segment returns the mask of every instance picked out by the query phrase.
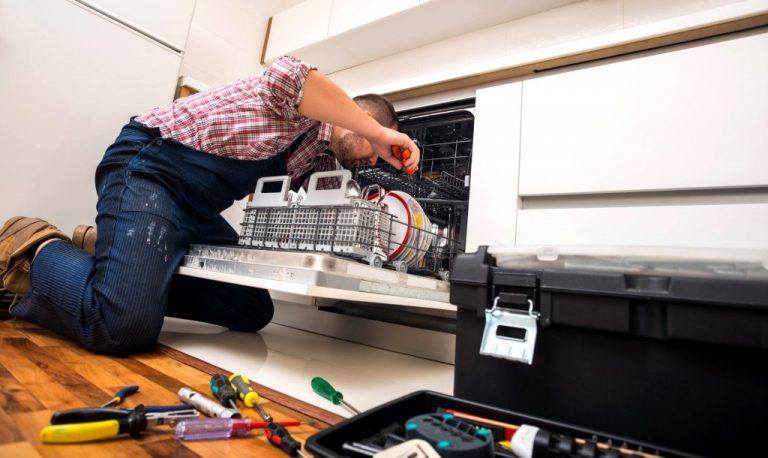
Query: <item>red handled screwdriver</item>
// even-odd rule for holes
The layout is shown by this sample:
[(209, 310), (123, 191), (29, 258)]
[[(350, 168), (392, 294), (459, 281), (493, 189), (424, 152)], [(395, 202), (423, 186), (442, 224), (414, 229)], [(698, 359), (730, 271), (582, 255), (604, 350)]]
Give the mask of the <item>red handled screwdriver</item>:
[(306, 457), (301, 451), (301, 443), (295, 440), (290, 434), (284, 426), (274, 422), (272, 417), (258, 404), (259, 396), (252, 388), (249, 380), (245, 377), (239, 374), (232, 374), (229, 378), (232, 387), (246, 406), (255, 408), (268, 424), (265, 429), (265, 434), (269, 442), (273, 445), (279, 448), (291, 457), (299, 456)]
[[(395, 145), (391, 145), (391, 149), (392, 153), (396, 158), (402, 162), (407, 159), (411, 158), (411, 151), (407, 149), (403, 149), (399, 146)], [(406, 173), (410, 175), (414, 174), (417, 169), (416, 167), (410, 169), (406, 169)]]

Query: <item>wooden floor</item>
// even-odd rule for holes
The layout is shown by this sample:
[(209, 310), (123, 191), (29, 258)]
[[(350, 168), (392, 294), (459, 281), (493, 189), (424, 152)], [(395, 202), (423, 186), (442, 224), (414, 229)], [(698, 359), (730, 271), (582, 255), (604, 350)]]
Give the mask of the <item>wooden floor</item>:
[[(120, 407), (132, 407), (138, 404), (153, 405), (171, 405), (180, 403), (175, 393), (184, 385), (209, 396), (209, 375), (218, 372), (229, 375), (215, 366), (190, 357), (170, 348), (159, 346), (156, 351), (122, 358), (95, 355), (54, 333), (22, 321), (0, 320), (0, 457), (103, 457), (107, 456), (154, 457), (218, 457), (227, 456), (250, 457), (283, 457), (287, 455), (267, 442), (262, 430), (253, 430), (248, 438), (206, 441), (176, 441), (173, 436), (173, 428), (166, 426), (149, 427), (137, 440), (124, 435), (112, 440), (81, 444), (42, 444), (39, 438), (40, 430), (48, 425), (53, 411), (73, 408), (98, 406), (108, 401), (120, 388), (131, 385), (140, 385), (139, 392), (128, 397)], [(254, 383), (253, 387), (262, 397), (261, 405), (277, 420), (296, 419), (313, 423), (289, 428), (294, 437), (302, 442), (317, 431), (339, 421), (341, 417)], [(243, 414), (259, 419), (258, 414), (243, 407)]]

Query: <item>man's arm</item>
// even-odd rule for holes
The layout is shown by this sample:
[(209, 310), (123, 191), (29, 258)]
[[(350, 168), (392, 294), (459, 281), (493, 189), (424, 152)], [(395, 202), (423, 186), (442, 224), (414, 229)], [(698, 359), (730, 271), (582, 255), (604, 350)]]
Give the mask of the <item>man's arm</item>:
[[(336, 125), (355, 132), (364, 137), (371, 143), (377, 155), (398, 169), (402, 167), (409, 169), (415, 168), (419, 162), (420, 154), (419, 150), (415, 143), (406, 135), (380, 125), (377, 121), (363, 110), (337, 85), (319, 71), (314, 70), (309, 72), (304, 84), (304, 93), (298, 108), (300, 113), (311, 118)], [(396, 145), (403, 149), (411, 150), (411, 156), (402, 163), (394, 157), (390, 149), (391, 145)]]

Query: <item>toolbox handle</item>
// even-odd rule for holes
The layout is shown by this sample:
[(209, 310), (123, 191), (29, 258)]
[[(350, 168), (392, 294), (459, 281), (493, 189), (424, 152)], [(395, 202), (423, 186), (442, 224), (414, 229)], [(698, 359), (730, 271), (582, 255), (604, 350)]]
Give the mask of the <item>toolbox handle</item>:
[[(247, 204), (247, 207), (265, 207), (288, 206), (288, 193), (290, 189), (290, 177), (286, 175), (287, 176), (281, 176), (263, 177), (258, 180), (256, 186), (253, 200)], [(274, 182), (281, 182), (281, 187), (279, 192), (263, 192), (264, 185), (267, 183), (272, 183)]]
[[(349, 170), (334, 170), (314, 173), (310, 176), (306, 197), (302, 200), (302, 205), (311, 206), (336, 205), (350, 205), (353, 198), (347, 197), (346, 192), (348, 183), (351, 179), (352, 175)], [(335, 178), (339, 178), (341, 187), (333, 189), (316, 189), (320, 178)]]

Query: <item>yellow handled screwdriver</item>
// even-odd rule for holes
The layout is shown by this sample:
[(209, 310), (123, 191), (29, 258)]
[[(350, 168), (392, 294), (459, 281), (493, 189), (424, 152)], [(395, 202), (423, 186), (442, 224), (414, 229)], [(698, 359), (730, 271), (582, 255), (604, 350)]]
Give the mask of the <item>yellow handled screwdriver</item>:
[(252, 388), (249, 379), (242, 375), (238, 374), (232, 374), (228, 379), (236, 393), (246, 406), (256, 409), (261, 416), (269, 423), (273, 422), (272, 417), (258, 404), (259, 396)]
[(265, 430), (265, 434), (268, 441), (273, 445), (279, 448), (289, 456), (294, 457), (298, 456), (307, 457), (301, 450), (301, 443), (292, 437), (285, 427), (275, 422), (272, 417), (258, 404), (259, 396), (253, 389), (250, 382), (246, 377), (239, 374), (232, 374), (228, 379), (238, 396), (247, 407), (251, 407), (257, 410), (267, 423)]

